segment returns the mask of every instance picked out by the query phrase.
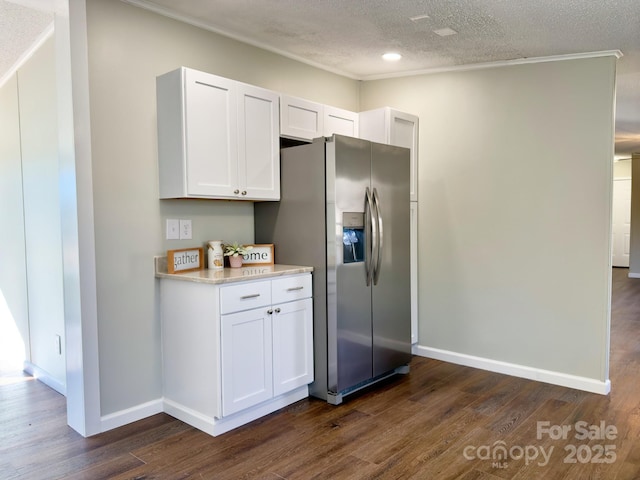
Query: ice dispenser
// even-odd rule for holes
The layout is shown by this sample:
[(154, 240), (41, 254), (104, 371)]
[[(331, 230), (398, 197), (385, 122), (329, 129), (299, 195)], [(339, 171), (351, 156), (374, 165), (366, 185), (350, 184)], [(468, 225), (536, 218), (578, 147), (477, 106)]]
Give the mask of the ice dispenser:
[(364, 262), (365, 258), (365, 247), (364, 224), (364, 213), (356, 212), (343, 212), (343, 263), (347, 263)]

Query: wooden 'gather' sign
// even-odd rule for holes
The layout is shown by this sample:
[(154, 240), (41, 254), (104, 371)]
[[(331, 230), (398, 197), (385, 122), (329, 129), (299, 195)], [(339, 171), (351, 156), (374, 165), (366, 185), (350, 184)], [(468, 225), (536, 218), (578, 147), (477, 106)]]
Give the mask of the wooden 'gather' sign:
[(187, 248), (189, 249), (167, 250), (167, 269), (169, 274), (198, 270), (204, 268), (204, 252), (203, 248)]

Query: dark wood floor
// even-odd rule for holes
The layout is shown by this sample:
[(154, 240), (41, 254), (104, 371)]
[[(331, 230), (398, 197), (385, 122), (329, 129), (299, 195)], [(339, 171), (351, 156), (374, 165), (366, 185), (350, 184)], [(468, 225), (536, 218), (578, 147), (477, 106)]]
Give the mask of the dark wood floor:
[[(219, 437), (214, 438), (162, 414), (85, 440), (65, 425), (65, 399), (35, 380), (21, 379), (13, 382), (9, 376), (0, 377), (0, 479), (9, 479), (303, 479), (454, 479), (477, 480), (500, 479), (640, 479), (640, 280), (627, 279), (627, 269), (613, 269), (613, 290), (611, 364), (612, 394), (603, 396), (416, 357), (408, 377), (399, 377), (335, 407), (311, 398)], [(618, 429), (614, 439), (575, 439), (577, 422)], [(547, 421), (553, 433), (565, 426), (572, 427), (565, 440), (553, 440), (546, 433), (537, 439), (537, 423)], [(507, 448), (505, 460), (486, 458), (501, 452), (500, 447)]]

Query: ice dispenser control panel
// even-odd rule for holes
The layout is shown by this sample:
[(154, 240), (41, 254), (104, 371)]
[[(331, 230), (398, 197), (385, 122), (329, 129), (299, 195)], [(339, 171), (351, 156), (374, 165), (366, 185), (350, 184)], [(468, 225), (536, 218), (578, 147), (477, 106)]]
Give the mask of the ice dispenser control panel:
[(365, 251), (364, 220), (364, 213), (360, 212), (343, 212), (342, 224), (343, 226), (343, 263), (348, 264), (346, 263), (364, 262)]

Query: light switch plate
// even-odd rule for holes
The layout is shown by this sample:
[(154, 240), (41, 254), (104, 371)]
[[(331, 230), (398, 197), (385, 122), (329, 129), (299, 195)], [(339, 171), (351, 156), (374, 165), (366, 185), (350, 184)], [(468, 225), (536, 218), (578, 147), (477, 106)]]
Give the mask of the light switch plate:
[(179, 220), (175, 219), (166, 219), (166, 240), (176, 239), (174, 240), (180, 239), (180, 224)]
[(179, 220), (180, 231), (179, 236), (180, 239), (192, 239), (192, 222), (189, 218), (185, 220)]

